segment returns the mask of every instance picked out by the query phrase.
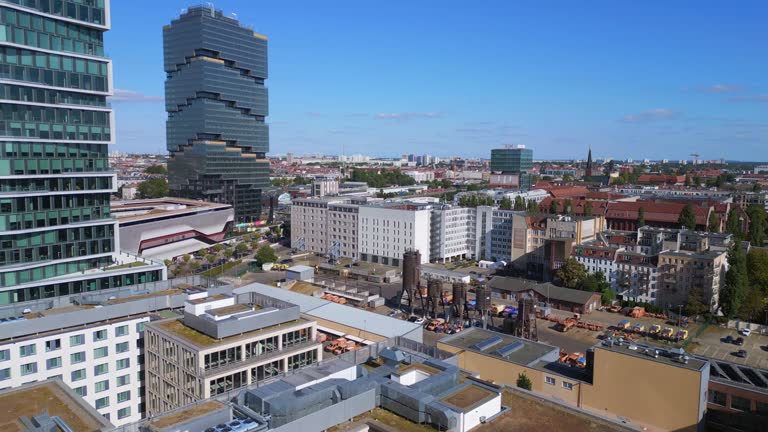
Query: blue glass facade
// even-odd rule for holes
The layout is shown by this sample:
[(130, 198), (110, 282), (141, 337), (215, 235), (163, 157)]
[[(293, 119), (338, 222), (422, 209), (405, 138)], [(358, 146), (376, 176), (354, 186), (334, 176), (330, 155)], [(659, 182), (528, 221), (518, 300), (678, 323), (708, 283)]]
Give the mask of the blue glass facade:
[(103, 56), (103, 33), (109, 29), (109, 4), (104, 0), (0, 0), (0, 305), (120, 286), (138, 281), (150, 282), (163, 276), (156, 268), (116, 275), (108, 270), (115, 262), (119, 252), (116, 237), (116, 222), (110, 215), (110, 194), (116, 190), (114, 183), (115, 176), (108, 165), (108, 145), (114, 142), (112, 112), (107, 103), (107, 96), (112, 93), (110, 60)]
[(210, 7), (194, 7), (164, 28), (164, 66), (166, 74), (167, 145), (171, 155), (168, 165), (170, 191), (175, 196), (233, 204), (238, 222), (259, 220), (262, 188), (269, 186), (269, 162), (264, 158), (269, 149), (268, 125), (264, 122), (268, 114), (268, 93), (264, 83), (267, 77), (267, 39)]

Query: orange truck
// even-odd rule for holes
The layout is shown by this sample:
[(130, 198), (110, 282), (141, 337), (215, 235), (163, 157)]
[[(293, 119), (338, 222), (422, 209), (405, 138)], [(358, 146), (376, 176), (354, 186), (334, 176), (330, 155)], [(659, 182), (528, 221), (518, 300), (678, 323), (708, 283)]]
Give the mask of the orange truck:
[(345, 352), (352, 351), (356, 348), (356, 344), (354, 341), (348, 340), (344, 343), (340, 344), (333, 350), (333, 355), (337, 355), (341, 354)]
[(573, 327), (576, 325), (576, 321), (572, 318), (566, 318), (563, 322), (558, 324), (557, 328), (559, 331), (564, 333), (568, 331)]

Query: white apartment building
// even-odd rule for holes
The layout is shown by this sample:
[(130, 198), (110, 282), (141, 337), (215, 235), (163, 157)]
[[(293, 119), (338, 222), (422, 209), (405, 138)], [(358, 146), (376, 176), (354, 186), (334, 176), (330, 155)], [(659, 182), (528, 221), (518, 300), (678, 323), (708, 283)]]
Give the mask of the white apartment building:
[(386, 202), (376, 205), (367, 205), (359, 207), (359, 258), (364, 261), (395, 266), (399, 266), (404, 253), (408, 250), (420, 250), (422, 263), (429, 262), (431, 247), (431, 210), (429, 205), (417, 205), (404, 202)]
[(475, 241), (476, 209), (446, 205), (433, 207), (431, 218), (431, 245), (430, 261), (435, 262), (445, 262), (455, 258), (464, 259), (475, 258)]
[[(144, 325), (151, 320), (148, 314), (140, 316), (58, 330), (52, 330), (43, 336), (34, 333), (22, 338), (0, 340), (0, 388), (18, 387), (24, 384), (59, 377), (88, 403), (117, 426), (141, 420), (142, 408), (141, 385), (139, 357), (141, 352), (139, 344)], [(41, 317), (23, 322), (31, 329), (36, 327), (36, 320), (47, 321)], [(61, 320), (65, 323), (73, 317), (62, 316)], [(0, 335), (3, 328), (9, 324), (0, 324)]]
[(291, 209), (291, 243), (293, 247), (302, 250), (317, 253), (327, 253), (328, 249), (328, 217), (327, 213), (329, 200), (325, 199), (293, 199)]
[(328, 219), (327, 226), (328, 244), (329, 252), (335, 248), (339, 251), (339, 257), (345, 257), (354, 259), (358, 259), (359, 229), (359, 205), (346, 202), (329, 202), (327, 210), (327, 215)]
[(409, 171), (404, 171), (403, 173), (414, 179), (415, 183), (423, 183), (432, 181), (436, 178), (433, 171), (419, 171), (411, 170)]
[(316, 197), (331, 196), (339, 195), (339, 184), (338, 180), (330, 178), (315, 178), (312, 183), (312, 196)]

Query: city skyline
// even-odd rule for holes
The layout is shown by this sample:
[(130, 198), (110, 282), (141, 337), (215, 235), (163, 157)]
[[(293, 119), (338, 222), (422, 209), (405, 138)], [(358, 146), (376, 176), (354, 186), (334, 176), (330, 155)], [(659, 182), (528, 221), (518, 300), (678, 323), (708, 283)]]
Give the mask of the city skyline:
[[(307, 4), (302, 8), (271, 2), (218, 1), (215, 7), (270, 36), (270, 104), (271, 154), (340, 153), (343, 145), (347, 154), (394, 155), (411, 152), (486, 158), (490, 150), (503, 144), (526, 144), (540, 159), (583, 159), (590, 144), (594, 154), (623, 159), (684, 159), (696, 152), (704, 159), (754, 160), (768, 142), (768, 123), (764, 121), (768, 83), (760, 71), (767, 69), (757, 41), (766, 39), (768, 32), (759, 22), (767, 7), (757, 2), (741, 3), (739, 9), (697, 2), (697, 14), (691, 17), (688, 4), (614, 5), (602, 2), (585, 11), (560, 2), (554, 12), (529, 4), (484, 3), (482, 8), (462, 8), (463, 2), (426, 2), (403, 9), (402, 4), (370, 5), (341, 2), (322, 8)], [(117, 150), (155, 152), (165, 148), (161, 28), (190, 3), (176, 0), (151, 5), (152, 14), (144, 14), (146, 1), (113, 5), (113, 30), (106, 36), (115, 65)], [(131, 23), (141, 19), (141, 33)]]

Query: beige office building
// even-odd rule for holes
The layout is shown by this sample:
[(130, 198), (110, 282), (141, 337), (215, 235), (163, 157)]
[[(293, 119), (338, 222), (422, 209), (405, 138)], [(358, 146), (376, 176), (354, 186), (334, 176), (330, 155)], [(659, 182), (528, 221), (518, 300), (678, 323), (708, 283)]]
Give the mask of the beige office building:
[(155, 322), (145, 326), (146, 368), (146, 415), (152, 416), (202, 400), (309, 365), (322, 359), (322, 346), (317, 340), (317, 322), (300, 317), (299, 306), (255, 293), (249, 293), (237, 296), (221, 295), (210, 297), (204, 291), (190, 296), (185, 305), (183, 318)]

